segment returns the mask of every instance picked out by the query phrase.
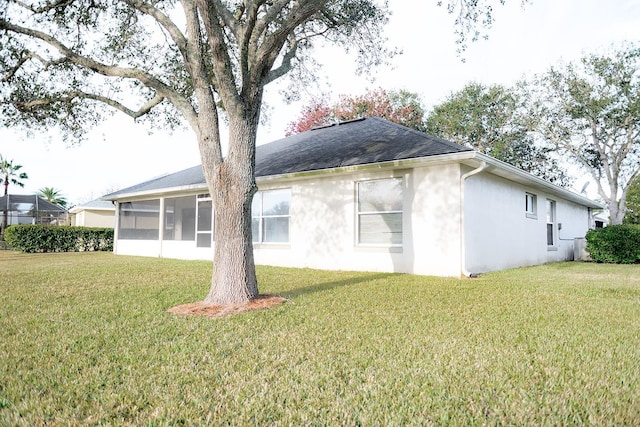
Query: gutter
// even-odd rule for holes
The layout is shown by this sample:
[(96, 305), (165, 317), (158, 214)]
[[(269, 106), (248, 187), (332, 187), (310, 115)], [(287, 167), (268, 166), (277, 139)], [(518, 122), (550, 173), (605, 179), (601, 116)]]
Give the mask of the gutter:
[(477, 273), (473, 273), (467, 270), (466, 261), (466, 245), (465, 222), (464, 214), (465, 206), (464, 202), (465, 188), (465, 183), (466, 179), (483, 171), (489, 167), (486, 161), (482, 161), (478, 167), (462, 175), (460, 179), (460, 240), (461, 272), (464, 276), (469, 278), (476, 277)]

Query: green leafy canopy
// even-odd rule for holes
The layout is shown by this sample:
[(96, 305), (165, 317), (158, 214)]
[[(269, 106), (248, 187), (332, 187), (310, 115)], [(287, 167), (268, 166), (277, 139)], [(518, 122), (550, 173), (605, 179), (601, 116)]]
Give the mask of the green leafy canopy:
[(529, 115), (532, 123), (540, 137), (589, 173), (597, 185), (598, 193), (608, 206), (612, 222), (619, 225), (624, 217), (626, 195), (630, 184), (640, 175), (640, 48), (631, 43), (626, 43), (605, 53), (585, 55), (580, 61), (554, 68), (530, 82), (528, 95), (531, 101)]
[(487, 86), (479, 83), (469, 83), (461, 90), (452, 94), (441, 104), (436, 106), (426, 119), (426, 132), (463, 145), (469, 146), (478, 151), (510, 164), (561, 186), (569, 186), (572, 182), (549, 148), (536, 144), (527, 126), (527, 118), (524, 107), (525, 99), (514, 89), (498, 85)]

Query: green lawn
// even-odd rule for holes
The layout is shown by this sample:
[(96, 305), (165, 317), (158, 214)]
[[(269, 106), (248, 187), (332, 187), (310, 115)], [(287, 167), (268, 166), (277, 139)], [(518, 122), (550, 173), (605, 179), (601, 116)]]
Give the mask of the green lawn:
[(59, 254), (22, 254), (0, 250), (0, 425), (493, 425), (640, 425), (640, 266), (563, 263), (483, 275), (476, 279), (462, 280), (390, 274), (341, 272), (258, 267), (261, 292), (283, 295), (291, 301), (271, 309), (217, 319), (173, 316), (164, 311), (178, 304), (202, 300), (208, 291), (211, 263), (117, 256), (103, 253)]

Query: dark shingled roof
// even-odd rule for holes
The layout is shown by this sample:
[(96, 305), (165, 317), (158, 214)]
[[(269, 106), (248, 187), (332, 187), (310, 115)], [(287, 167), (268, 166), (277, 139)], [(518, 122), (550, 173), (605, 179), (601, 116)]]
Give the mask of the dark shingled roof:
[(206, 184), (201, 165), (199, 165), (178, 172), (162, 176), (109, 194), (102, 197), (104, 199), (111, 199), (111, 196), (116, 196), (124, 194), (151, 191), (185, 186), (202, 184)]
[[(374, 117), (359, 119), (314, 129), (266, 144), (256, 147), (256, 177), (261, 177), (368, 164), (469, 151), (472, 149), (378, 118)], [(142, 183), (105, 196), (107, 198), (124, 194), (157, 190), (205, 183), (201, 166), (197, 166)]]
[(359, 165), (469, 151), (469, 148), (440, 139), (379, 118), (366, 118), (341, 123), (311, 130), (258, 147), (256, 153), (256, 176), (266, 176)]

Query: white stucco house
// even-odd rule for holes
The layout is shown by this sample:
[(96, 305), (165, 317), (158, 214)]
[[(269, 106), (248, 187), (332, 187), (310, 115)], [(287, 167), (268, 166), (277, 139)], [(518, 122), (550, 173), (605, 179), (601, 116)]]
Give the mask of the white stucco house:
[(85, 227), (94, 227), (113, 228), (115, 225), (115, 207), (113, 203), (109, 201), (99, 199), (95, 199), (83, 204), (75, 206), (69, 210), (71, 225)]
[[(583, 237), (594, 224), (593, 214), (603, 206), (580, 195), (549, 183), (502, 162), (459, 145), (377, 118), (365, 118), (316, 129), (256, 147), (256, 179), (259, 190), (252, 205), (254, 252), (256, 264), (324, 269), (393, 272), (456, 277), (516, 267), (573, 259), (574, 239)], [(192, 168), (136, 185), (105, 196), (116, 204), (115, 253), (189, 259), (212, 259), (215, 234), (212, 225), (212, 205), (200, 165)]]

